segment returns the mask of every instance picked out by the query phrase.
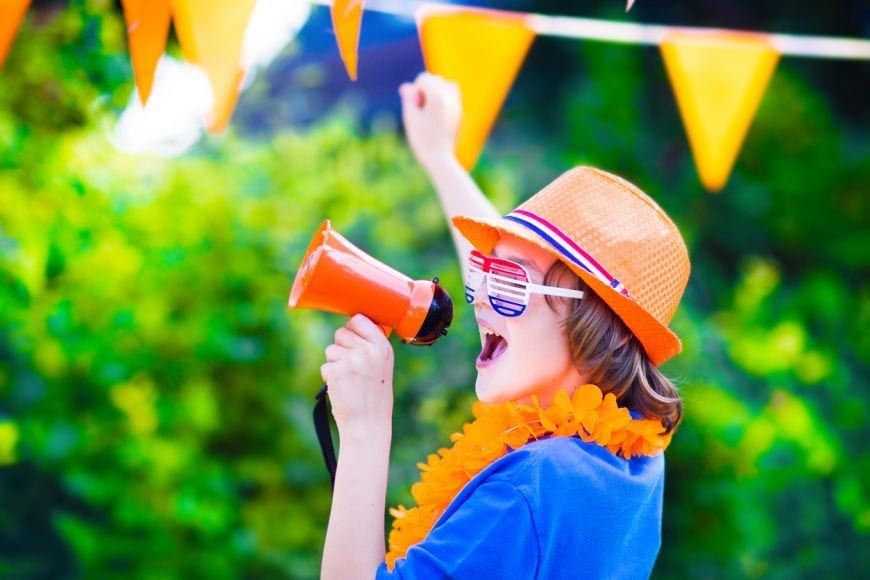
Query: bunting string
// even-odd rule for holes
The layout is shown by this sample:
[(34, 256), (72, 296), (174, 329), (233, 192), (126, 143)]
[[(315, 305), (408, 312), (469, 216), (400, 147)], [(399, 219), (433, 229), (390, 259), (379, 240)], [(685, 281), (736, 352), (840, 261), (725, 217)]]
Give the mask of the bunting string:
[[(645, 24), (576, 17), (552, 16), (530, 13), (507, 12), (526, 18), (527, 26), (539, 36), (550, 36), (614, 42), (629, 44), (658, 45), (671, 33), (676, 30), (695, 33), (745, 32), (766, 35), (777, 52), (782, 55), (823, 58), (870, 60), (870, 40), (838, 37), (770, 33), (759, 31), (742, 31), (705, 27), (689, 27)], [(422, 7), (435, 7), (446, 10), (473, 10), (477, 7), (410, 0), (365, 0), (365, 9), (370, 11), (414, 18)], [(313, 4), (330, 6), (333, 0), (312, 0)], [(498, 12), (487, 8), (491, 12)]]

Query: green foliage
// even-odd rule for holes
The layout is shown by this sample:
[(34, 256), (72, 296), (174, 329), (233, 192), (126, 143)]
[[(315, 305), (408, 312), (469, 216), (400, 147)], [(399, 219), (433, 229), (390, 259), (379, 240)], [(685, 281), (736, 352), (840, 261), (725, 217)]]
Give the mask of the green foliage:
[[(360, 141), (351, 126), (334, 120), (305, 135), (286, 135), (259, 147), (227, 138), (208, 155), (173, 161), (125, 156), (110, 149), (100, 133), (82, 132), (69, 135), (33, 169), (44, 186), (30, 187), (8, 175), (3, 189), (2, 324), (8, 369), (3, 376), (3, 416), (20, 440), (6, 449), (7, 462), (19, 461), (86, 506), (88, 515), (53, 511), (51, 524), (73, 549), (85, 576), (100, 576), (117, 569), (138, 575), (232, 577), (263, 570), (299, 578), (315, 571), (328, 508), (327, 481), (311, 430), (310, 407), (318, 387), (322, 351), (339, 319), (285, 311), (290, 282), (319, 220), (328, 215), (340, 232), (378, 257), (417, 278), (440, 275), (455, 295), (458, 281), (444, 223), (421, 175), (393, 135)], [(471, 367), (438, 378), (438, 356), (454, 357), (468, 346), (459, 339), (416, 354), (399, 349), (399, 400), (410, 408), (433, 391), (448, 402), (448, 388), (468, 383)], [(416, 421), (409, 416), (401, 429), (413, 441)]]
[[(328, 482), (309, 417), (325, 347), (341, 317), (285, 308), (290, 284), (312, 233), (323, 218), (367, 252), (415, 278), (438, 277), (461, 304), (462, 290), (449, 237), (431, 189), (395, 133), (362, 134), (348, 118), (332, 115), (307, 132), (285, 131), (255, 142), (232, 135), (213, 137), (196, 153), (173, 160), (120, 154), (107, 141), (103, 128), (130, 90), (122, 24), (107, 2), (76, 2), (36, 26), (28, 22), (0, 78), (0, 577), (111, 577), (163, 578), (316, 577), (329, 506)], [(641, 49), (589, 44), (572, 56), (585, 74), (566, 79), (551, 109), (565, 112), (544, 138), (514, 123), (496, 131), (475, 177), (504, 210), (572, 164), (589, 163), (632, 176), (674, 217), (688, 238), (694, 277), (674, 324), (686, 351), (665, 368), (681, 382), (687, 416), (669, 451), (664, 540), (656, 577), (856, 577), (870, 567), (865, 547), (870, 525), (867, 383), (870, 243), (867, 226), (870, 155), (866, 134), (843, 126), (821, 94), (786, 63), (777, 71), (727, 188), (715, 197), (701, 191), (661, 65)], [(388, 502), (407, 503), (417, 463), (469, 417), (477, 339), (469, 310), (460, 304), (449, 337), (428, 349), (397, 346), (395, 441)], [(528, 103), (520, 97), (508, 119)]]

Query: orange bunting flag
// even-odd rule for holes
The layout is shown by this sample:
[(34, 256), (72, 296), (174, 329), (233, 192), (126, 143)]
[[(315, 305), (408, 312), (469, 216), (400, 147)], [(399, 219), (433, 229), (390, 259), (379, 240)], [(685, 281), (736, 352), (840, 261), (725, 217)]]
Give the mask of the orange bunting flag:
[(240, 62), (243, 40), (256, 0), (170, 0), (172, 8), (175, 29), (185, 58), (203, 68), (209, 79), (215, 98), (214, 105), (205, 126), (210, 133), (217, 133), (224, 129), (228, 123), (238, 98), (241, 84), (245, 72)]
[(709, 191), (716, 192), (724, 187), (744, 139), (778, 61), (779, 55), (764, 35), (724, 32), (706, 33), (672, 32), (664, 39), (660, 48), (686, 130), (696, 165), (702, 182)]
[(127, 29), (128, 40), (135, 80), (141, 102), (144, 107), (151, 93), (155, 73), (158, 62), (165, 50), (170, 22), (170, 13), (169, 0), (121, 0)]
[(357, 81), (358, 48), (364, 0), (334, 0), (331, 6), (331, 14), (333, 26), (341, 58), (351, 80)]
[(0, 68), (2, 68), (18, 29), (30, 4), (30, 0), (3, 0), (0, 4)]
[(534, 32), (525, 24), (525, 15), (485, 10), (447, 10), (431, 8), (418, 13), (418, 27), (426, 69), (457, 83), (462, 95), (463, 116), (458, 132), (456, 155), (463, 166), (470, 170), (475, 164), (501, 108), (535, 36)]

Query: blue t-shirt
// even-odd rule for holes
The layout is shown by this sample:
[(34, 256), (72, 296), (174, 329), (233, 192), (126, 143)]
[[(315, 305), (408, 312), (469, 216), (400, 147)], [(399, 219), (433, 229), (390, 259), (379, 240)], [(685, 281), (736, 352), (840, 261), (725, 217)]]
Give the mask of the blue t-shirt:
[(470, 481), (459, 493), (422, 542), (412, 547), (390, 573), (382, 563), (376, 578), (435, 579), (443, 578), (474, 579), (627, 579), (648, 578), (660, 547), (664, 467), (663, 455), (623, 459), (594, 443), (586, 443), (576, 437), (555, 437), (527, 444), (494, 462)]

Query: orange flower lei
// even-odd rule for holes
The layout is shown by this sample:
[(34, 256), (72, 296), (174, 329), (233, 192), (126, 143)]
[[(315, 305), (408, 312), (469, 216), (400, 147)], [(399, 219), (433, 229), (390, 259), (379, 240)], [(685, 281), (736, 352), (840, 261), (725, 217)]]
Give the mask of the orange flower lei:
[(464, 425), (463, 432), (451, 435), (452, 449), (443, 448), (428, 456), (426, 463), (418, 463), (422, 479), (411, 487), (411, 493), (417, 505), (409, 509), (401, 505), (389, 511), (395, 517), (389, 537), (389, 551), (386, 556), (387, 567), (392, 570), (397, 559), (404, 557), (408, 549), (425, 538), (437, 520), (466, 483), (495, 460), (533, 440), (546, 436), (579, 436), (584, 442), (594, 442), (627, 459), (640, 455), (653, 455), (665, 450), (671, 439), (671, 433), (666, 434), (660, 420), (632, 419), (627, 409), (618, 406), (614, 394), (603, 395), (597, 385), (587, 384), (577, 388), (570, 398), (565, 390), (558, 391), (548, 409), (542, 408), (534, 395), (531, 404), (508, 403), (497, 405), (475, 403), (472, 409), (475, 420)]

